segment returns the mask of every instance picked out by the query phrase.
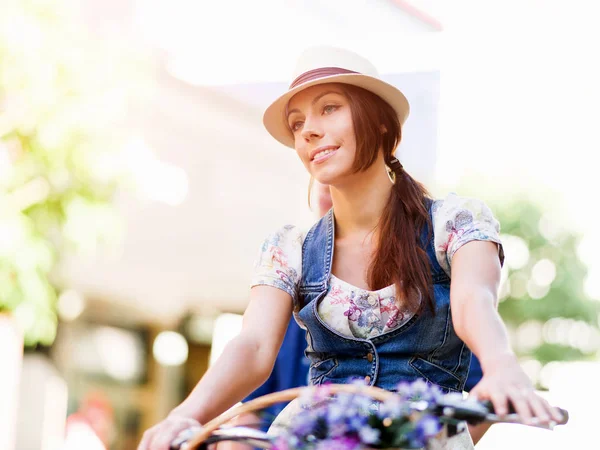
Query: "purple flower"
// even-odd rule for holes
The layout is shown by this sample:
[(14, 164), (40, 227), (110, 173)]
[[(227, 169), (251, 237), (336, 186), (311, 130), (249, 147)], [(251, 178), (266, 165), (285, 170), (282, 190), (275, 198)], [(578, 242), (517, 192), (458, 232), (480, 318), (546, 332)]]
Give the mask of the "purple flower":
[(428, 388), (428, 383), (422, 379), (418, 379), (412, 383), (411, 388), (413, 395), (421, 395), (427, 392)]
[(363, 415), (356, 414), (354, 415), (349, 415), (348, 422), (349, 425), (351, 430), (356, 431), (360, 430), (367, 423), (368, 419), (367, 417)]
[(305, 410), (301, 411), (294, 419), (291, 424), (291, 431), (294, 435), (299, 436), (305, 436), (313, 432), (315, 425), (318, 421), (323, 412), (321, 409), (317, 408), (318, 409)]
[(413, 401), (424, 400), (429, 401), (438, 399), (442, 394), (442, 393), (438, 386), (429, 383), (422, 379), (418, 379), (412, 383), (402, 382), (397, 385), (397, 392), (402, 399), (406, 401)]
[(441, 430), (442, 426), (439, 420), (435, 417), (430, 415), (426, 415), (421, 418), (417, 424), (416, 429), (420, 431), (425, 437), (429, 438), (434, 436), (438, 434)]
[(358, 439), (351, 437), (337, 437), (339, 438), (328, 439), (322, 440), (316, 445), (315, 450), (360, 450), (360, 443)]
[(349, 430), (348, 425), (344, 422), (337, 422), (329, 425), (328, 433), (330, 437), (334, 438), (338, 437), (342, 437), (348, 434)]
[(343, 404), (340, 404), (336, 402), (332, 402), (327, 409), (326, 414), (328, 424), (333, 424), (342, 420), (345, 418), (347, 405)]
[(302, 420), (298, 417), (299, 420), (296, 420), (293, 422), (291, 431), (292, 431), (294, 435), (301, 436), (306, 436), (312, 431), (313, 427), (313, 422), (310, 420)]
[(378, 416), (382, 418), (391, 417), (398, 417), (402, 416), (406, 405), (400, 398), (396, 397), (392, 397), (381, 404), (378, 412)]
[(380, 437), (380, 430), (374, 429), (369, 426), (363, 426), (359, 431), (359, 436), (362, 443), (369, 444), (374, 444), (378, 442)]
[(412, 393), (411, 386), (408, 382), (402, 382), (398, 384), (397, 389), (398, 394), (402, 397), (405, 398), (409, 397)]
[(295, 449), (301, 446), (301, 444), (300, 439), (296, 436), (290, 436), (288, 440), (289, 446), (291, 449)]

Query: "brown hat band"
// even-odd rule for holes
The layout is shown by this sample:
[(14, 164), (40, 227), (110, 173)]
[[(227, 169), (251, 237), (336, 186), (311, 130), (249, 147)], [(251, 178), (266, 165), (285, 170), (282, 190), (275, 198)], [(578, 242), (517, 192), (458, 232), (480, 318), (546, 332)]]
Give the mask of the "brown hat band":
[(289, 89), (292, 89), (299, 85), (312, 80), (334, 75), (345, 74), (358, 74), (360, 73), (346, 69), (334, 67), (325, 67), (312, 70), (305, 72), (296, 78), (290, 85)]

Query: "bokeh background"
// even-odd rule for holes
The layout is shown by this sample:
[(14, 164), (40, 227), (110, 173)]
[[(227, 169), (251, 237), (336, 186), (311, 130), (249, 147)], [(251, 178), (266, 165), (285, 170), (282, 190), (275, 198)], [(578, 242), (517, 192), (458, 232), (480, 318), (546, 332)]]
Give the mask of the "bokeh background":
[(552, 432), (513, 425), (495, 425), (476, 448), (597, 448), (593, 430), (600, 393), (600, 276), (597, 197), (600, 185), (597, 167), (600, 90), (597, 63), (597, 6), (586, 0), (457, 1), (427, 0), (279, 0), (200, 2), (188, 0), (2, 0), (0, 7), (0, 368), (0, 449), (135, 449), (142, 431), (159, 420), (184, 397), (238, 328), (247, 300), (253, 260), (265, 235), (286, 222), (308, 227), (316, 217), (307, 204), (308, 177), (294, 153), (275, 142), (261, 126), (262, 109), (287, 85), (297, 55), (309, 45), (327, 44), (348, 48), (370, 58), (386, 79), (406, 92), (412, 110), (398, 154), (407, 169), (438, 197), (451, 191), (485, 200), (501, 222), (506, 253), (500, 309), (525, 370), (548, 399), (571, 411), (571, 423)]

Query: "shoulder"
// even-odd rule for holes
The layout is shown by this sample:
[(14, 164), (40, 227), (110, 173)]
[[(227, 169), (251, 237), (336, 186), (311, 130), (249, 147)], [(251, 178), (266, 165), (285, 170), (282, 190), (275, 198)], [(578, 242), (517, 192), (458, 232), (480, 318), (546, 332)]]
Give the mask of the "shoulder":
[(472, 197), (461, 196), (453, 192), (451, 192), (443, 198), (433, 200), (433, 214), (452, 209), (468, 209), (474, 211), (478, 211), (484, 209), (489, 209), (485, 203), (485, 202), (479, 199)]
[(302, 245), (306, 235), (306, 231), (294, 225), (287, 224), (270, 233), (266, 238), (263, 245), (265, 247), (272, 246), (279, 247), (292, 245), (290, 246)]
[(256, 260), (254, 266), (254, 274), (250, 286), (264, 285), (276, 287), (288, 293), (294, 299), (296, 295), (296, 288), (299, 281), (302, 269), (302, 247), (304, 234), (300, 228), (292, 225), (286, 225), (274, 231), (266, 237), (261, 246)]
[(497, 222), (490, 208), (481, 200), (476, 198), (460, 196), (455, 193), (449, 193), (445, 198), (434, 200), (432, 207), (432, 218), (434, 223), (445, 223), (450, 221), (461, 226), (468, 225), (469, 223), (486, 222)]
[(490, 241), (498, 244), (499, 256), (502, 264), (504, 258), (500, 236), (500, 225), (487, 205), (479, 199), (459, 196), (452, 192), (443, 199), (436, 200), (432, 206), (432, 219), (434, 231), (434, 240), (437, 259), (443, 269), (450, 275), (452, 258), (456, 251), (465, 244), (472, 241)]

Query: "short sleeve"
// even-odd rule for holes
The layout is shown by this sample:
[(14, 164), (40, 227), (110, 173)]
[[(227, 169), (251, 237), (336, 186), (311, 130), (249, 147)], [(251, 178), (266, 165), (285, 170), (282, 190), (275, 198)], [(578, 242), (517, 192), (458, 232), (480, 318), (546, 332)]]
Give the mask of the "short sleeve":
[(259, 253), (254, 266), (254, 272), (251, 283), (251, 287), (262, 285), (272, 286), (282, 290), (290, 294), (295, 302), (297, 295), (297, 290), (300, 280), (302, 264), (302, 247), (304, 235), (297, 227), (291, 225), (287, 225), (268, 236), (260, 247)]
[(453, 256), (460, 247), (471, 241), (490, 241), (498, 244), (498, 253), (501, 265), (504, 261), (504, 254), (500, 237), (500, 225), (487, 205), (483, 202), (477, 199), (461, 197), (451, 192), (445, 199), (435, 201), (432, 214), (434, 233), (434, 242), (437, 261), (445, 272), (450, 275)]

